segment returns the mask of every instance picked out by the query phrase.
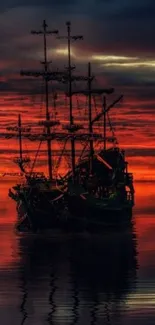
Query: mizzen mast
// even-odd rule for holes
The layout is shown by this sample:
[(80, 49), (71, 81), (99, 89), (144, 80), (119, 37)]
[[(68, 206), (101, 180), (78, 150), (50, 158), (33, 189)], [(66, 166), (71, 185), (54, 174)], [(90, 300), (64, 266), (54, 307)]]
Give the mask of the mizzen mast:
[[(123, 98), (123, 95), (120, 96), (108, 106), (107, 107), (107, 103), (106, 96), (103, 96), (103, 105), (102, 112), (97, 115), (92, 121), (93, 124), (98, 121), (99, 121), (101, 117), (103, 117), (104, 131), (104, 150), (105, 152), (107, 148), (106, 143), (107, 145), (107, 115), (111, 108), (113, 108), (115, 105), (116, 104)], [(116, 140), (115, 138), (114, 141)]]

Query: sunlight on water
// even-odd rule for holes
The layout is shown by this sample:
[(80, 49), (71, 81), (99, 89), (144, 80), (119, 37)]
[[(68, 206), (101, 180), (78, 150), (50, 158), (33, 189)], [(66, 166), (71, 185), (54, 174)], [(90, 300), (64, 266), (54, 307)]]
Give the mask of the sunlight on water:
[(35, 235), (29, 234), (17, 234), (14, 229), (14, 222), (16, 218), (16, 211), (14, 203), (6, 197), (10, 183), (6, 182), (0, 184), (0, 234), (1, 238), (0, 245), (0, 324), (10, 325), (21, 324), (31, 324), (35, 325), (48, 324), (97, 324), (154, 324), (155, 320), (155, 225), (154, 212), (155, 208), (154, 197), (154, 183), (136, 183), (136, 205), (134, 209), (133, 226), (120, 232), (113, 231), (99, 235), (80, 234), (76, 235), (64, 235), (53, 233)]

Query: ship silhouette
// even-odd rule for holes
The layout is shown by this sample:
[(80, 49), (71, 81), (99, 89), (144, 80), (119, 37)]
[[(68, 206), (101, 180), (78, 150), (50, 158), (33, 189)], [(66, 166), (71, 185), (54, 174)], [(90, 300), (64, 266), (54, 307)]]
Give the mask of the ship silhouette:
[[(17, 126), (8, 128), (8, 138), (13, 137), (19, 137), (19, 156), (16, 160), (20, 169), (24, 176), (24, 182), (16, 185), (9, 192), (9, 196), (17, 202), (17, 207), (18, 217), (17, 228), (21, 230), (26, 228), (35, 231), (52, 228), (68, 231), (72, 230), (79, 231), (87, 230), (91, 231), (104, 229), (107, 226), (120, 226), (131, 221), (132, 217), (132, 209), (134, 205), (134, 198), (133, 175), (128, 172), (128, 163), (125, 157), (125, 152), (119, 148), (109, 114), (110, 110), (122, 99), (122, 95), (114, 99), (109, 105), (109, 98), (114, 92), (113, 88), (102, 88), (93, 87), (94, 77), (91, 72), (91, 64), (88, 62), (88, 72), (87, 76), (74, 75), (75, 66), (71, 62), (71, 40), (75, 41), (83, 38), (81, 35), (71, 36), (71, 22), (66, 22), (67, 30), (67, 36), (60, 36), (57, 30), (49, 31), (45, 19), (43, 25), (43, 29), (39, 31), (32, 31), (32, 34), (42, 34), (44, 41), (44, 60), (42, 64), (44, 68), (40, 71), (21, 71), (21, 75), (39, 77), (43, 78), (45, 85), (45, 121), (39, 121), (39, 125), (43, 128), (40, 133), (32, 132), (29, 128), (24, 126), (19, 115)], [(64, 125), (56, 117), (51, 119), (51, 114), (49, 108), (49, 84), (54, 81), (67, 85), (68, 109), (69, 114), (68, 123)], [(67, 39), (68, 47), (68, 65), (64, 71), (57, 70), (50, 71), (47, 53), (46, 38), (48, 34), (57, 34), (59, 39), (63, 38)], [(52, 145), (54, 141), (63, 143), (62, 149), (58, 156), (58, 165), (65, 156), (66, 152), (66, 147), (69, 143), (69, 167), (64, 176), (59, 173), (54, 176), (54, 152)], [(37, 161), (38, 155), (42, 142), (47, 142), (47, 154), (48, 176), (34, 171)], [(29, 172), (26, 165), (30, 163), (29, 158), (23, 155), (23, 146), (24, 138), (34, 141), (39, 141), (40, 143), (36, 153), (35, 159), (32, 163)], [(76, 123), (73, 105), (73, 96), (79, 96), (86, 96), (88, 103), (86, 106), (86, 115), (82, 114), (81, 123)], [(84, 90), (73, 90), (73, 84), (75, 82), (86, 83)], [(100, 99), (100, 104), (96, 113), (93, 108), (93, 99), (95, 95)], [(59, 95), (53, 92), (54, 105), (56, 109), (56, 101)], [(80, 157), (76, 158), (81, 149)], [(77, 147), (80, 142), (80, 149)], [(100, 123), (100, 127), (97, 127), (98, 123)], [(111, 133), (109, 136), (109, 129)]]

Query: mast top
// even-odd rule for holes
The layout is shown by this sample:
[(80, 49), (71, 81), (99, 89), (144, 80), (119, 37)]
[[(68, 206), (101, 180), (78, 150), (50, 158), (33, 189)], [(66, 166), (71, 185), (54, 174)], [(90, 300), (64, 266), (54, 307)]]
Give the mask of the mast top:
[(57, 39), (68, 39), (69, 41), (72, 40), (76, 40), (74, 41), (79, 40), (83, 40), (83, 36), (81, 35), (70, 35), (71, 27), (71, 23), (72, 22), (68, 21), (66, 23), (67, 29), (67, 33), (68, 31), (67, 36), (58, 36)]
[(42, 24), (43, 30), (37, 30), (39, 31), (31, 30), (31, 34), (42, 34), (46, 35), (53, 34), (58, 34), (58, 30), (47, 30), (48, 24), (47, 26), (46, 20), (43, 20), (43, 26)]
[(43, 28), (49, 27), (48, 26), (45, 19), (43, 21)]

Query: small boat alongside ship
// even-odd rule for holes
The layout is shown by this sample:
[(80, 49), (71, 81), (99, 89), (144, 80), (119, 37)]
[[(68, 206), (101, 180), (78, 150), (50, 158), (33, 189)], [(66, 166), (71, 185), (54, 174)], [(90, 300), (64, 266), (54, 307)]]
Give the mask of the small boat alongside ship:
[[(107, 97), (114, 93), (114, 88), (100, 89), (92, 88), (92, 83), (94, 78), (91, 74), (91, 64), (88, 62), (88, 73), (87, 77), (75, 76), (71, 73), (74, 68), (71, 64), (71, 54), (70, 43), (71, 39), (82, 39), (82, 36), (70, 36), (70, 23), (67, 21), (68, 59), (68, 63), (67, 72), (59, 72), (61, 71), (50, 72), (48, 66), (46, 45), (47, 25), (44, 20), (42, 33), (44, 37), (44, 71), (40, 72), (22, 72), (22, 75), (43, 77), (45, 84), (45, 120), (43, 124), (44, 128), (42, 134), (34, 135), (31, 132), (24, 135), (21, 123), (21, 117), (19, 115), (18, 124), (19, 150), (20, 156), (18, 162), (19, 167), (24, 174), (25, 182), (17, 185), (12, 189), (9, 190), (9, 195), (17, 204), (18, 219), (17, 226), (19, 230), (26, 227), (34, 231), (52, 228), (52, 229), (71, 230), (85, 230), (100, 229), (108, 225), (119, 226), (125, 222), (131, 221), (132, 215), (132, 209), (134, 205), (134, 198), (133, 175), (128, 172), (128, 164), (125, 158), (125, 152), (118, 147), (116, 138), (110, 121), (109, 112), (112, 107), (119, 102), (122, 96), (118, 98), (111, 104), (107, 106)], [(51, 119), (49, 111), (49, 93), (48, 84), (51, 80), (55, 80), (67, 83), (68, 87), (67, 95), (69, 98), (69, 123), (62, 132), (61, 122)], [(22, 143), (24, 136), (31, 140), (47, 141), (47, 155), (48, 169), (49, 173), (48, 177), (42, 174), (35, 173), (32, 167), (31, 172), (27, 172), (24, 166), (27, 161), (23, 158), (22, 149)], [(63, 142), (70, 141), (70, 158), (71, 166), (65, 175), (54, 178), (52, 171), (52, 153), (51, 142), (58, 139)], [(74, 119), (72, 98), (75, 94), (77, 95), (80, 93), (88, 98), (87, 113), (87, 123), (76, 124)], [(83, 91), (72, 91), (72, 81), (87, 81), (87, 88)], [(94, 113), (92, 105), (92, 95), (97, 95), (101, 97), (101, 105), (99, 113)], [(82, 140), (84, 144), (80, 158), (77, 162), (77, 143)], [(108, 137), (108, 126), (112, 132), (112, 136)], [(97, 131), (95, 125), (100, 120), (100, 126)], [(96, 147), (96, 143), (100, 143), (100, 148)], [(65, 154), (64, 146), (61, 156)], [(54, 128), (59, 124), (58, 131)]]

